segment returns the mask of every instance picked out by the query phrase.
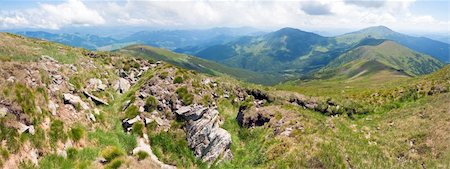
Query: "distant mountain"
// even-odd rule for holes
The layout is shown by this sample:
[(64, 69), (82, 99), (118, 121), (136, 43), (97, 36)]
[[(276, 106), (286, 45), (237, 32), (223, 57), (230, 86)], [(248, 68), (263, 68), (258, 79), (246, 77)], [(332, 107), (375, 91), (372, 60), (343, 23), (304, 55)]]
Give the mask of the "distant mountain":
[(146, 31), (140, 31), (120, 40), (122, 42), (137, 42), (142, 44), (154, 46), (168, 49), (173, 50), (177, 49), (184, 52), (189, 53), (189, 49), (193, 47), (211, 46), (212, 45), (224, 43), (232, 40), (238, 37), (246, 35), (251, 35), (260, 34), (260, 31), (253, 28), (244, 27), (240, 28), (217, 28), (198, 30), (168, 30)]
[(231, 42), (212, 46), (201, 51), (195, 54), (195, 56), (215, 61), (227, 65), (260, 72), (279, 72), (277, 73), (299, 72), (304, 73), (326, 64), (334, 57), (329, 54), (334, 53), (329, 50), (335, 50), (334, 46), (329, 44), (334, 44), (333, 39), (325, 37), (309, 32), (302, 31), (298, 29), (290, 28), (284, 28), (277, 31), (263, 35), (251, 37), (243, 37)]
[(335, 37), (338, 43), (349, 44), (353, 44), (357, 43), (361, 40), (368, 37), (370, 38), (385, 39), (392, 40), (402, 45), (412, 49), (416, 51), (430, 55), (444, 62), (450, 63), (450, 46), (449, 44), (427, 38), (423, 37), (416, 37), (403, 34), (394, 31), (384, 26), (378, 26), (374, 27), (371, 27), (354, 32)]
[(183, 54), (176, 53), (165, 49), (149, 46), (143, 45), (133, 45), (114, 51), (124, 55), (128, 55), (134, 57), (142, 57), (147, 59), (160, 60), (167, 62), (180, 67), (212, 75), (218, 75), (220, 76), (227, 75), (243, 81), (269, 85), (275, 84), (281, 81), (286, 80), (281, 76), (270, 74), (265, 74), (251, 71), (243, 69), (230, 67), (223, 65), (214, 62), (199, 58)]
[(56, 42), (67, 45), (76, 47), (80, 47), (88, 49), (93, 50), (97, 49), (99, 47), (108, 45), (116, 43), (118, 43), (118, 41), (112, 38), (107, 37), (103, 37), (95, 35), (88, 34), (68, 33), (52, 33), (41, 31), (25, 31), (21, 32), (17, 32), (17, 34), (23, 35), (29, 37), (40, 39)]
[(393, 41), (376, 39), (364, 39), (357, 47), (341, 55), (319, 71), (317, 74), (322, 77), (333, 77), (352, 78), (363, 77), (363, 76), (376, 74), (381, 72), (390, 74), (391, 75), (396, 75), (413, 76), (431, 73), (439, 69), (444, 66), (444, 63), (428, 55), (418, 53)]

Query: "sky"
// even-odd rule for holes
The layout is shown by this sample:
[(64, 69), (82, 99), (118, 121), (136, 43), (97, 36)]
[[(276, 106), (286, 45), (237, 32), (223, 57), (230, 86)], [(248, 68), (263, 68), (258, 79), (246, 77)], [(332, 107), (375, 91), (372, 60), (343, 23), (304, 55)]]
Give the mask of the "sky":
[(337, 0), (281, 1), (254, 1), (250, 0), (242, 1), (237, 0), (229, 1), (208, 1), (204, 0), (194, 1), (181, 0), (177, 1), (115, 0), (97, 0), (93, 1), (83, 0), (67, 0), (63, 1), (47, 0), (0, 0), (0, 29), (35, 28), (56, 30), (69, 27), (92, 27), (101, 26), (105, 27), (126, 26), (134, 27), (138, 26), (169, 29), (188, 29), (220, 27), (250, 27), (270, 29), (271, 28), (294, 27), (306, 30), (326, 31), (332, 29), (343, 29), (354, 30), (372, 26), (383, 25), (395, 30), (414, 32), (441, 32), (446, 33), (450, 32), (450, 0)]

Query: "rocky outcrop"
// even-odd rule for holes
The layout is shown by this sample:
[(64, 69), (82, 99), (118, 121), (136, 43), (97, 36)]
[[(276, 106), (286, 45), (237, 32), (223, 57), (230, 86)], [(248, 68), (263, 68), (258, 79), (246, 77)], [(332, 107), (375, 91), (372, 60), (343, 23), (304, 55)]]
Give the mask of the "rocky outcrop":
[(224, 129), (220, 128), (219, 123), (218, 111), (214, 108), (206, 108), (200, 105), (196, 105), (192, 106), (188, 106), (182, 107), (175, 112), (186, 121), (185, 129), (187, 134), (189, 146), (193, 149), (195, 156), (205, 162), (211, 163), (215, 161), (219, 158), (219, 160), (227, 160), (233, 158), (230, 148), (231, 143), (232, 143), (230, 134)]
[(74, 106), (75, 107), (79, 106), (84, 110), (88, 110), (89, 108), (89, 106), (83, 101), (82, 101), (80, 97), (75, 95), (69, 94), (65, 94), (63, 95), (64, 103), (66, 104), (70, 104)]

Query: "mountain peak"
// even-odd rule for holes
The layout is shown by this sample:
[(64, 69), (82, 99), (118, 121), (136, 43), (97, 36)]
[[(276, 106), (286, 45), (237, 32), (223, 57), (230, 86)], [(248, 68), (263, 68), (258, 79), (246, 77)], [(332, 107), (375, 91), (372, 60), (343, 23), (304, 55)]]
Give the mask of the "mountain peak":
[(362, 32), (374, 34), (389, 34), (396, 33), (396, 32), (385, 26), (382, 25), (378, 26), (374, 26), (363, 29), (358, 32)]

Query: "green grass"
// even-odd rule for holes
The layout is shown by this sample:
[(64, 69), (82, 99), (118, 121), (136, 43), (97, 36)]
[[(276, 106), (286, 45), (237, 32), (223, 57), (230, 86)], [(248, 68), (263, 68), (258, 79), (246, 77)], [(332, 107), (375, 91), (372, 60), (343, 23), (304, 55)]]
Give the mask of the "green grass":
[(117, 147), (113, 146), (110, 146), (106, 147), (106, 148), (102, 150), (101, 155), (104, 158), (109, 162), (110, 162), (115, 159), (119, 157), (124, 156), (125, 154), (122, 150)]
[(50, 144), (53, 148), (54, 147), (57, 145), (58, 141), (60, 141), (64, 143), (67, 139), (67, 135), (65, 131), (64, 123), (62, 121), (58, 120), (55, 120), (51, 122), (49, 136), (50, 140)]
[(176, 92), (178, 96), (182, 101), (184, 105), (188, 105), (192, 104), (194, 97), (193, 95), (189, 93), (186, 87), (181, 87), (176, 90)]
[(145, 106), (144, 107), (146, 112), (151, 112), (155, 110), (156, 110), (158, 104), (158, 100), (156, 100), (156, 98), (150, 95), (150, 96), (147, 97), (145, 102)]
[(77, 142), (81, 140), (85, 135), (85, 129), (83, 127), (79, 126), (75, 126), (70, 129), (69, 136), (73, 141)]

